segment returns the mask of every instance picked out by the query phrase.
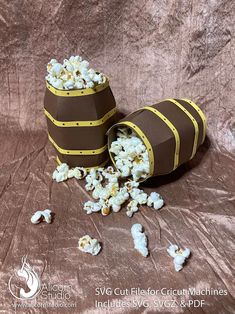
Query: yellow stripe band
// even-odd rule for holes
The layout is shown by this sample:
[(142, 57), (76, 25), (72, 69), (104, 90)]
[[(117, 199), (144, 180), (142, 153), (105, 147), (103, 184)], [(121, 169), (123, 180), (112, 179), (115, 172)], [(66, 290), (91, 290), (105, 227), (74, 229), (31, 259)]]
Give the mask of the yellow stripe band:
[[(95, 169), (95, 170), (103, 167), (108, 163), (109, 159), (108, 159), (101, 164), (97, 166), (91, 167), (82, 167), (87, 170), (85, 171), (90, 171), (91, 169)], [(62, 163), (57, 155), (56, 160), (59, 165), (62, 164)], [(81, 167), (83, 166), (78, 166)]]
[(62, 154), (67, 155), (97, 155), (103, 153), (107, 148), (107, 144), (101, 148), (92, 150), (66, 150), (59, 147), (51, 137), (48, 132), (48, 136), (49, 140), (54, 146), (57, 150), (59, 152)]
[(109, 82), (107, 78), (103, 84), (100, 84), (93, 88), (90, 88), (78, 90), (60, 90), (55, 88), (46, 81), (46, 86), (54, 95), (58, 96), (67, 97), (84, 96), (94, 94), (103, 90), (109, 86)]
[(194, 126), (195, 133), (194, 138), (193, 148), (192, 153), (190, 159), (192, 159), (196, 153), (198, 141), (199, 129), (198, 124), (196, 120), (188, 110), (186, 110), (186, 108), (177, 101), (173, 99), (165, 99), (173, 103), (183, 111), (189, 118), (192, 122)]
[(203, 123), (203, 134), (201, 144), (204, 142), (206, 134), (206, 118), (204, 114), (200, 108), (193, 102), (191, 100), (185, 99), (183, 98), (182, 100), (188, 103), (197, 111), (201, 118)]
[(172, 124), (170, 120), (165, 117), (161, 112), (156, 109), (152, 107), (147, 106), (142, 109), (144, 109), (148, 110), (152, 112), (156, 115), (170, 128), (174, 135), (175, 139), (175, 150), (174, 161), (174, 165), (173, 170), (175, 170), (179, 164), (179, 160), (180, 142), (180, 137), (178, 132), (174, 125)]
[[(126, 125), (135, 130), (136, 132), (142, 140), (147, 148), (149, 158), (150, 162), (150, 172), (149, 176), (152, 176), (154, 171), (154, 156), (152, 147), (149, 141), (146, 136), (139, 127), (135, 124), (131, 122), (127, 121), (123, 121), (119, 123), (116, 124), (119, 125)], [(112, 160), (113, 162), (113, 159)]]
[(114, 115), (117, 111), (116, 107), (112, 109), (101, 118), (97, 120), (89, 121), (59, 121), (53, 118), (53, 116), (45, 109), (44, 108), (44, 112), (47, 118), (55, 125), (59, 127), (81, 127), (94, 126), (98, 126), (104, 124), (108, 119)]

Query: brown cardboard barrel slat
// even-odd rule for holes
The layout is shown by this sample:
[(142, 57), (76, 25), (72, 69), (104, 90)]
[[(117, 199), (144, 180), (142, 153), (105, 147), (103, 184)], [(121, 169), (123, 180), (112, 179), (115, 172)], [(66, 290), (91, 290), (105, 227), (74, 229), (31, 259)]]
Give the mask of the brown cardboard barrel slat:
[(176, 99), (176, 101), (179, 101), (186, 109), (187, 110), (194, 116), (199, 126), (199, 130), (198, 143), (197, 147), (199, 147), (202, 142), (203, 138), (203, 124), (202, 119), (201, 119), (199, 114), (198, 113), (195, 109), (195, 108), (190, 105), (190, 104), (185, 101), (181, 99)]
[[(89, 95), (80, 96), (72, 97), (66, 97), (54, 95), (49, 89), (46, 89), (44, 104), (45, 109), (57, 120), (62, 121), (68, 121), (79, 120), (84, 121), (97, 120), (101, 118), (109, 111), (116, 106), (113, 94), (109, 86), (102, 91)], [(79, 100), (79, 106), (78, 103), (78, 98)]]
[(58, 156), (60, 162), (69, 164), (71, 168), (72, 167), (75, 167), (79, 165), (82, 165), (82, 167), (87, 168), (91, 168), (104, 165), (109, 161), (109, 157), (108, 150), (106, 150), (106, 151), (98, 155), (75, 156), (73, 155), (64, 155), (57, 152), (57, 156)]
[(192, 127), (192, 122), (182, 110), (173, 103), (168, 101), (163, 101), (156, 105), (153, 105), (153, 108), (155, 108), (159, 110), (165, 116), (171, 121), (178, 131), (180, 138), (180, 142), (183, 143), (183, 149), (180, 149), (180, 153), (179, 157), (180, 163), (184, 163), (185, 161), (189, 160), (192, 153), (193, 146), (193, 142), (195, 134), (194, 130)]
[(47, 120), (49, 141), (51, 141), (55, 148), (60, 161), (67, 163), (70, 167), (79, 166), (88, 168), (98, 166), (107, 161), (109, 155), (106, 147), (107, 141), (107, 131), (110, 126), (116, 122), (116, 104), (111, 90), (107, 80), (101, 89), (94, 89), (88, 92), (88, 90), (83, 90), (76, 95), (71, 91), (60, 91), (47, 84), (47, 88), (45, 93), (44, 104), (45, 112)]
[[(170, 173), (179, 166), (192, 158), (195, 154), (197, 149), (203, 141), (205, 136), (206, 122), (204, 115), (197, 105), (192, 102), (179, 99), (169, 99), (161, 102), (150, 107), (145, 107), (132, 113), (110, 128), (108, 132), (108, 147), (110, 148), (112, 141), (115, 140), (115, 131), (117, 127), (121, 125), (128, 126), (135, 130), (145, 143), (149, 154), (151, 171), (150, 176), (162, 175)], [(109, 152), (111, 157), (114, 163), (113, 155)]]
[(60, 148), (71, 150), (77, 150), (78, 148), (82, 150), (87, 150), (98, 149), (106, 144), (107, 144), (107, 139), (104, 135), (107, 131), (116, 121), (114, 116), (112, 116), (104, 123), (98, 126), (73, 127), (68, 127), (62, 128), (55, 125), (52, 121), (48, 119), (47, 122), (48, 127), (48, 131), (50, 135)]

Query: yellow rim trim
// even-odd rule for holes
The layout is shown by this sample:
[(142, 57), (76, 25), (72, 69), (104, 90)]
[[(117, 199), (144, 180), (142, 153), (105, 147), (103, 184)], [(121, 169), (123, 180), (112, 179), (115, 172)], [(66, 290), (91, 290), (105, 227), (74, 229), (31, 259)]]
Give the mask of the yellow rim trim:
[(103, 153), (107, 148), (107, 144), (104, 146), (98, 149), (90, 150), (67, 150), (60, 148), (48, 133), (48, 136), (49, 140), (54, 146), (57, 150), (59, 152), (62, 154), (67, 155), (97, 155)]
[(188, 99), (184, 99), (184, 97), (182, 100), (188, 103), (197, 111), (201, 118), (203, 123), (203, 134), (201, 144), (204, 142), (206, 134), (206, 118), (203, 112), (202, 111), (195, 103)]
[(78, 90), (60, 90), (55, 88), (46, 81), (46, 86), (54, 95), (59, 96), (65, 97), (84, 96), (94, 94), (103, 90), (109, 86), (109, 82), (107, 78), (106, 78), (105, 82), (102, 84), (97, 85), (95, 88), (90, 88)]
[[(109, 159), (106, 160), (106, 161), (101, 164), (97, 166), (91, 167), (81, 167), (85, 169), (87, 170), (85, 171), (90, 171), (91, 169), (95, 169), (95, 170), (100, 168), (103, 167), (108, 163)], [(62, 163), (57, 155), (56, 160), (59, 165), (62, 164)], [(80, 167), (82, 166), (78, 166)]]
[(47, 118), (55, 125), (59, 127), (81, 127), (94, 126), (98, 126), (104, 124), (108, 119), (114, 115), (117, 111), (116, 107), (115, 107), (107, 113), (101, 118), (97, 120), (89, 121), (59, 121), (53, 118), (53, 116), (45, 109), (44, 108), (44, 112)]
[[(127, 121), (122, 121), (124, 122), (117, 123), (117, 125), (126, 125), (133, 129), (134, 129), (139, 136), (142, 140), (147, 148), (149, 158), (150, 162), (150, 175), (148, 176), (152, 176), (154, 171), (154, 156), (152, 147), (149, 141), (146, 136), (139, 127), (135, 124), (131, 122)], [(116, 163), (113, 160), (112, 155), (111, 158), (114, 164)]]
[(199, 129), (198, 124), (196, 120), (189, 111), (185, 110), (187, 109), (177, 101), (173, 99), (165, 99), (173, 103), (183, 111), (189, 118), (192, 122), (194, 126), (195, 133), (194, 138), (193, 148), (192, 153), (190, 159), (192, 159), (196, 153), (198, 141)]
[(173, 170), (175, 170), (177, 167), (179, 163), (179, 159), (180, 143), (180, 137), (178, 132), (174, 125), (173, 125), (169, 119), (167, 119), (165, 115), (164, 115), (159, 111), (158, 110), (148, 106), (146, 106), (143, 108), (152, 112), (156, 115), (170, 128), (174, 135), (175, 139), (175, 143), (176, 143), (175, 147), (174, 164)]

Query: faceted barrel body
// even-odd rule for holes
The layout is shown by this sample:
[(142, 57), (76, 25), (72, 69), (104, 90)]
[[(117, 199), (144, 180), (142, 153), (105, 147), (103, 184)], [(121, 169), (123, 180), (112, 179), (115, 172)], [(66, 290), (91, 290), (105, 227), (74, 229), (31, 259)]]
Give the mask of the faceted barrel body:
[[(115, 140), (115, 129), (121, 125), (127, 126), (133, 129), (143, 141), (147, 147), (150, 161), (150, 176), (154, 176), (168, 174), (184, 163), (193, 158), (199, 146), (204, 142), (206, 131), (206, 120), (204, 115), (200, 108), (194, 103), (187, 99), (168, 99), (152, 106), (147, 106), (130, 114), (109, 129), (108, 134), (108, 146), (110, 147), (113, 140)], [(110, 157), (115, 165), (112, 153), (110, 153)]]
[(99, 167), (105, 164), (109, 159), (107, 147), (107, 139), (106, 132), (116, 121), (116, 103), (109, 85), (108, 80), (104, 84), (98, 85), (95, 89), (73, 90), (66, 91), (58, 90), (47, 83), (47, 87), (44, 100), (44, 111), (47, 119), (48, 133), (49, 139), (56, 149), (58, 162), (65, 162), (71, 167), (79, 166), (87, 168)]

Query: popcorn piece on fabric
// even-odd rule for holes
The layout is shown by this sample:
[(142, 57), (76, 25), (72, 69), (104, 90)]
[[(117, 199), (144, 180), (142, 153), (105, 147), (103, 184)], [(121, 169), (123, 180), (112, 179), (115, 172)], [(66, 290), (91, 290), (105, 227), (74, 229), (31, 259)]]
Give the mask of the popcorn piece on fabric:
[(138, 188), (139, 184), (138, 182), (129, 180), (130, 181), (125, 182), (124, 185), (127, 189), (128, 192), (130, 193), (133, 189), (134, 188)]
[(138, 188), (133, 188), (131, 192), (130, 193), (130, 194), (134, 201), (135, 199), (139, 204), (143, 205), (141, 204), (146, 204), (147, 202), (148, 195), (142, 190)]
[(170, 245), (168, 249), (167, 250), (168, 254), (172, 257), (173, 257), (173, 261), (175, 269), (177, 272), (181, 270), (182, 270), (184, 264), (187, 258), (189, 258), (189, 257), (191, 253), (190, 249), (186, 248), (187, 249), (183, 250), (176, 245)]
[(113, 196), (109, 199), (109, 203), (112, 208), (113, 211), (116, 212), (120, 211), (121, 207), (121, 205), (125, 203), (129, 198), (129, 195), (126, 188), (124, 187), (122, 187), (117, 193), (117, 194)]
[(79, 180), (85, 178), (86, 183), (85, 188), (88, 191), (92, 191), (92, 197), (98, 202), (89, 201), (84, 204), (84, 211), (88, 214), (100, 211), (104, 216), (108, 215), (111, 211), (118, 212), (121, 210), (123, 204), (131, 197), (132, 199), (128, 204), (126, 214), (128, 217), (132, 217), (134, 213), (139, 210), (139, 205), (147, 204), (149, 206), (158, 209), (163, 206), (164, 202), (160, 195), (156, 192), (152, 192), (149, 197), (143, 190), (139, 189), (139, 183), (133, 180), (129, 180), (125, 182), (121, 181), (121, 173), (117, 171), (111, 166), (104, 168), (92, 169), (87, 173), (86, 169), (81, 167), (69, 168), (67, 164), (63, 163), (57, 167), (53, 174), (53, 179), (59, 182), (61, 182), (70, 178), (75, 178)]
[(103, 177), (101, 173), (98, 171), (92, 168), (89, 173), (86, 177), (86, 179), (85, 179), (87, 183), (85, 186), (85, 188), (87, 191), (91, 191), (98, 185), (103, 181)]
[(87, 172), (85, 168), (81, 167), (76, 167), (74, 168), (69, 170), (69, 172), (68, 177), (70, 178), (74, 177), (79, 180), (84, 179), (87, 174)]
[(99, 202), (95, 203), (97, 202), (87, 201), (84, 205), (83, 209), (85, 210), (87, 214), (90, 214), (94, 212), (98, 212), (101, 211), (101, 206)]
[(100, 183), (96, 185), (92, 193), (92, 197), (95, 199), (99, 199), (101, 194), (102, 194), (104, 189), (102, 185)]
[(147, 257), (149, 253), (148, 251), (147, 244), (147, 239), (146, 235), (142, 231), (143, 228), (141, 224), (134, 224), (131, 229), (131, 233), (134, 241), (134, 246), (137, 251), (139, 251), (139, 252), (142, 256)]
[(69, 168), (67, 164), (65, 163), (61, 163), (63, 164), (59, 165), (53, 173), (52, 177), (56, 182), (60, 182), (64, 181), (68, 179)]
[(111, 196), (112, 196), (116, 195), (119, 189), (119, 187), (118, 183), (114, 183), (110, 182), (105, 186), (103, 187), (100, 183), (96, 185), (92, 194), (92, 196), (96, 199), (101, 199), (106, 200)]
[(45, 211), (39, 211), (35, 212), (33, 216), (31, 217), (31, 221), (33, 224), (37, 224), (41, 222), (42, 221), (44, 221), (48, 223), (51, 223), (52, 219), (51, 212), (52, 214), (51, 210), (47, 209), (43, 210)]
[(163, 207), (164, 203), (164, 201), (160, 195), (161, 194), (155, 193), (157, 192), (152, 192), (148, 198), (147, 202), (147, 206), (152, 207), (156, 210), (157, 210)]
[(111, 166), (107, 167), (107, 169), (102, 169), (101, 173), (106, 180), (108, 180), (108, 182), (113, 183), (118, 183), (118, 178), (120, 177), (120, 173), (114, 170), (115, 169)]
[(129, 202), (127, 206), (127, 208), (126, 215), (131, 218), (135, 212), (137, 212), (139, 209), (138, 205), (139, 203), (135, 200), (133, 200)]
[(79, 180), (84, 178), (87, 174), (87, 172), (85, 168), (80, 167), (76, 167), (72, 169), (69, 169), (69, 166), (65, 163), (63, 163), (57, 167), (53, 174), (52, 178), (58, 182), (61, 182), (67, 180), (68, 178), (72, 178), (74, 177)]
[(100, 198), (99, 203), (101, 207), (101, 213), (104, 217), (105, 216), (109, 215), (110, 211), (110, 206), (108, 202), (108, 200), (101, 199)]
[(100, 252), (101, 248), (100, 244), (97, 239), (93, 239), (88, 235), (84, 235), (86, 236), (81, 237), (78, 242), (78, 249), (83, 252), (93, 254), (91, 255), (96, 255)]
[(45, 78), (51, 85), (58, 89), (63, 90), (93, 88), (98, 85), (103, 83), (107, 80), (103, 73), (96, 73), (93, 68), (89, 68), (89, 62), (83, 59), (79, 56), (72, 56), (68, 59), (64, 59), (63, 64), (59, 63), (56, 59), (52, 59), (47, 65), (47, 71), (48, 73)]
[(148, 177), (150, 170), (150, 166), (148, 153), (146, 147), (142, 141), (138, 136), (132, 129), (125, 127), (118, 127), (116, 135), (117, 135), (117, 139), (111, 143), (110, 152), (114, 154), (114, 159), (117, 167), (120, 172), (122, 177), (127, 177), (132, 176), (134, 181), (139, 181), (140, 179), (144, 179)]

